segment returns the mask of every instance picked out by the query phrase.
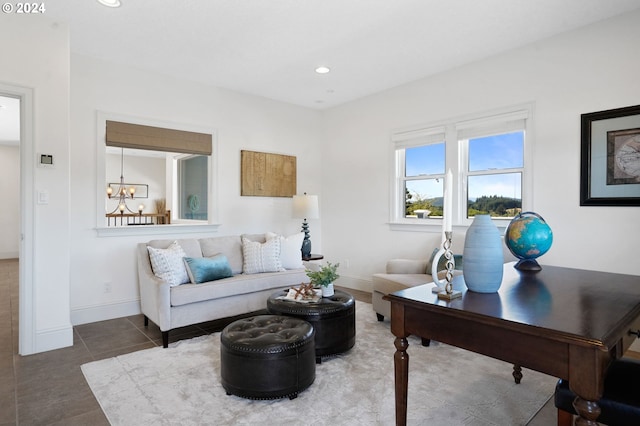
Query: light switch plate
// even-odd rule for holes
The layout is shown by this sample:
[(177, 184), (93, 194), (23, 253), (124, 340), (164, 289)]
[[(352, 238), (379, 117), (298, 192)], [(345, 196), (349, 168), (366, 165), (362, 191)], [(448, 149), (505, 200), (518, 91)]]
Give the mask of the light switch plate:
[(49, 204), (49, 192), (47, 191), (38, 191), (38, 196), (37, 203), (41, 205), (44, 205)]

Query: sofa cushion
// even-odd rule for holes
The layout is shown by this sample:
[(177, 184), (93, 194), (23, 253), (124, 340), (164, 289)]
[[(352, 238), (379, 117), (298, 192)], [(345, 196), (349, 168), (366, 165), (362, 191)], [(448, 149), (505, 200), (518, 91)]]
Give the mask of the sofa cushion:
[(244, 236), (242, 237), (243, 257), (243, 274), (251, 274), (284, 271), (280, 258), (281, 246), (280, 239), (275, 238), (262, 243), (250, 240)]
[(268, 231), (265, 235), (268, 240), (274, 238), (279, 238), (281, 243), (281, 253), (280, 257), (283, 269), (296, 269), (304, 267), (302, 261), (302, 255), (301, 251), (302, 243), (305, 234), (301, 232), (287, 237), (282, 236)]
[(408, 259), (392, 259), (387, 261), (386, 268), (386, 274), (430, 274), (431, 270), (427, 271), (427, 266), (428, 262), (426, 260)]
[(189, 278), (184, 264), (183, 259), (186, 255), (182, 247), (175, 240), (169, 247), (165, 249), (148, 246), (147, 247), (153, 272), (156, 276), (164, 280), (171, 286), (175, 286), (189, 282)]
[(184, 251), (186, 256), (191, 257), (202, 257), (202, 252), (198, 240), (190, 238), (185, 239), (160, 239), (152, 240), (147, 243), (147, 246), (164, 249), (168, 248), (170, 245), (177, 241), (177, 242)]
[(219, 254), (212, 257), (203, 257), (197, 258), (185, 257), (184, 260), (187, 272), (191, 283), (197, 284), (229, 277), (233, 275), (226, 256), (222, 254)]
[(224, 236), (198, 239), (200, 245), (203, 257), (212, 257), (218, 254), (222, 254), (225, 255), (231, 268), (233, 274), (238, 274), (242, 273), (243, 263), (242, 245), (240, 236), (236, 235), (237, 236)]
[(429, 283), (433, 281), (431, 275), (425, 274), (381, 274), (373, 274), (372, 285), (373, 290), (385, 294), (386, 294), (412, 287)]
[[(235, 275), (232, 277), (200, 284), (186, 284), (170, 288), (171, 306), (177, 306), (214, 299), (234, 296), (256, 292), (261, 292), (280, 289), (287, 286), (292, 280), (308, 282), (308, 279), (304, 273), (304, 269), (288, 270), (282, 272), (276, 272), (246, 275), (248, 274)], [(264, 306), (266, 309), (266, 302), (267, 296), (265, 296)]]

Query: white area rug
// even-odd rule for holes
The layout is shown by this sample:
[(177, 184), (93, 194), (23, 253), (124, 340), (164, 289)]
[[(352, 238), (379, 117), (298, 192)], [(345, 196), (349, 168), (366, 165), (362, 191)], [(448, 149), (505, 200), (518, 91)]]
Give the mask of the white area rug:
[[(357, 301), (357, 337), (355, 347), (347, 353), (327, 359), (317, 366), (315, 383), (293, 400), (254, 401), (226, 395), (219, 378), (219, 333), (173, 344), (167, 349), (155, 348), (82, 365), (85, 377), (111, 424), (117, 425), (395, 425), (395, 410), (393, 356), (395, 350), (388, 322), (378, 323), (370, 305)], [(521, 385), (516, 385), (512, 377), (512, 365), (433, 341), (430, 347), (421, 347), (419, 339), (411, 337), (409, 343), (410, 365), (408, 415), (408, 425), (505, 425), (525, 425), (553, 393), (556, 379), (530, 370), (523, 370), (524, 376)]]

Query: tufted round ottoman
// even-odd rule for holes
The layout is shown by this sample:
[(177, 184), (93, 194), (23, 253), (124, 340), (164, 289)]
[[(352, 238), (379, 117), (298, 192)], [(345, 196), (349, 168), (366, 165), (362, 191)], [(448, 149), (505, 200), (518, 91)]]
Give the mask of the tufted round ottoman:
[(313, 327), (306, 321), (290, 317), (274, 315), (261, 315), (235, 321), (224, 328), (221, 334), (221, 382), (227, 394), (253, 399), (272, 399), (286, 397), (292, 399), (312, 384), (315, 379), (315, 351)]
[(281, 299), (286, 292), (280, 291), (272, 294), (267, 300), (267, 308), (270, 314), (284, 315), (302, 319), (311, 323), (315, 331), (315, 340), (316, 362), (321, 363), (322, 357), (336, 354), (347, 351), (354, 346), (356, 338), (355, 309), (355, 301), (353, 296), (345, 291), (335, 290), (334, 296), (321, 298), (319, 302), (309, 303), (299, 303)]

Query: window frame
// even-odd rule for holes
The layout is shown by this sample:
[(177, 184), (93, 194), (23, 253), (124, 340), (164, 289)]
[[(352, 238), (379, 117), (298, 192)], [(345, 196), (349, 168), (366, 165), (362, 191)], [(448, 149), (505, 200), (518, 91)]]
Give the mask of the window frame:
[[(172, 222), (180, 224), (207, 224), (209, 215), (209, 202), (207, 199), (207, 219), (190, 219), (182, 217), (185, 212), (182, 211), (180, 195), (181, 187), (180, 177), (182, 172), (181, 169), (181, 164), (183, 160), (187, 160), (197, 156), (204, 156), (200, 154), (176, 154), (171, 157), (173, 171), (171, 175), (172, 181), (170, 193), (172, 194), (172, 211), (176, 211), (175, 218), (172, 218)], [(211, 184), (211, 155), (207, 160), (207, 196), (211, 196), (211, 191), (209, 187)]]
[[(96, 131), (96, 232), (98, 237), (175, 234), (177, 232), (186, 233), (216, 232), (220, 225), (218, 221), (218, 201), (219, 193), (217, 132), (215, 128), (155, 120), (101, 111), (97, 111)], [(180, 130), (212, 134), (212, 150), (209, 160), (209, 188), (208, 221), (174, 221), (170, 224), (162, 225), (134, 226), (106, 226), (104, 219), (104, 185), (106, 173), (105, 160), (106, 150), (105, 142), (107, 121), (115, 121)], [(171, 169), (167, 171), (167, 185), (172, 185), (172, 179), (169, 179)], [(172, 208), (170, 198), (167, 197), (167, 208)], [(172, 195), (176, 186), (167, 189)], [(167, 168), (171, 167), (172, 161), (167, 160)]]
[[(434, 232), (441, 232), (444, 219), (438, 218), (417, 219), (405, 217), (404, 172), (404, 153), (407, 148), (435, 143), (432, 135), (444, 133), (445, 151), (445, 171), (451, 169), (453, 176), (452, 222), (454, 227), (468, 227), (474, 218), (467, 218), (468, 177), (477, 175), (502, 174), (515, 170), (522, 173), (522, 211), (533, 210), (533, 182), (532, 178), (533, 162), (533, 123), (534, 103), (528, 103), (446, 120), (440, 122), (410, 127), (393, 131), (391, 135), (391, 156), (392, 160), (390, 202), (390, 226), (392, 230), (412, 230)], [(468, 139), (497, 134), (513, 132), (513, 131), (524, 130), (523, 168), (500, 169), (496, 171), (468, 172), (469, 155)], [(499, 228), (505, 228), (511, 220), (506, 218), (491, 218)], [(428, 175), (428, 179), (439, 175)]]

